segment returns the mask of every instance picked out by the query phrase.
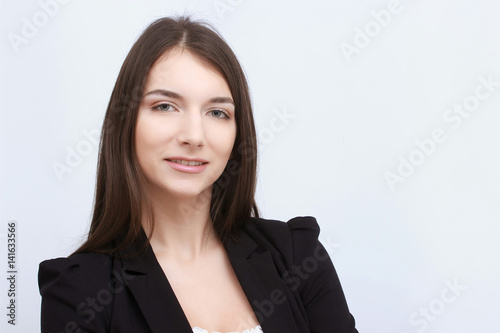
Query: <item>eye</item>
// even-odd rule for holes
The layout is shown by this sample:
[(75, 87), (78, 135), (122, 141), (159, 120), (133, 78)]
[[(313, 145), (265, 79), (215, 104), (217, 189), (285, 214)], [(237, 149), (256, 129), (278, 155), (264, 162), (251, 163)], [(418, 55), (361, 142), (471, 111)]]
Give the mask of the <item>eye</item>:
[(229, 116), (224, 111), (217, 109), (209, 111), (209, 115), (210, 113), (213, 117), (221, 119), (229, 119)]
[(158, 106), (153, 107), (153, 110), (166, 111), (173, 111), (173, 106), (167, 103), (163, 103), (161, 104), (156, 105)]

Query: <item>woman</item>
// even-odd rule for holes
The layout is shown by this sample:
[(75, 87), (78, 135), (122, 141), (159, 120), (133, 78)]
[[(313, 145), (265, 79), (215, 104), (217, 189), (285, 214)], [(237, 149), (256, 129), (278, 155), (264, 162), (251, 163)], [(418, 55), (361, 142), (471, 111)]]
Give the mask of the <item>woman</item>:
[(162, 18), (150, 25), (133, 46), (120, 71), (106, 114), (102, 130), (93, 217), (87, 241), (70, 257), (45, 261), (40, 264), (39, 283), (42, 299), (41, 332), (269, 332), (356, 332), (336, 272), (325, 250), (318, 240), (319, 228), (313, 217), (294, 218), (286, 223), (259, 218), (254, 198), (256, 175), (256, 137), (248, 88), (244, 74), (232, 50), (212, 28), (186, 18)]

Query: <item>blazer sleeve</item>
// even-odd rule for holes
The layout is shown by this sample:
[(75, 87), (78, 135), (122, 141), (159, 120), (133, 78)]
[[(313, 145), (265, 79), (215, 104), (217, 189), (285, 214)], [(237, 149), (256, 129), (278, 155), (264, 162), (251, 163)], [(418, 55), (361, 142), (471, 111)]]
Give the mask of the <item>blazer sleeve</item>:
[(314, 217), (298, 217), (287, 222), (292, 234), (294, 261), (300, 271), (296, 273), (303, 282), (298, 290), (306, 312), (311, 333), (357, 333), (354, 317), (350, 313), (339, 279), (333, 264), (326, 250), (318, 239), (320, 229)]
[[(109, 325), (109, 310), (108, 305), (111, 301), (110, 294), (105, 286), (99, 286), (99, 281), (89, 269), (82, 264), (76, 255), (77, 260), (72, 257), (68, 258), (61, 258), (44, 261), (39, 266), (38, 278), (40, 293), (42, 297), (41, 308), (41, 333), (56, 332), (69, 332), (73, 333), (94, 332), (107, 332)], [(98, 275), (105, 275), (106, 268), (104, 263)]]

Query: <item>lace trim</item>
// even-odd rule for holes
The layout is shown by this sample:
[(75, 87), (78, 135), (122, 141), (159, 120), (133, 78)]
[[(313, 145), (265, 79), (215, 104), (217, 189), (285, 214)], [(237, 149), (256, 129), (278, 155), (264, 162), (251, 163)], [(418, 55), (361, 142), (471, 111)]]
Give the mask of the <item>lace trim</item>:
[[(241, 333), (263, 333), (263, 331), (260, 325), (259, 325), (254, 328), (243, 330)], [(209, 333), (208, 331), (199, 327), (195, 326), (194, 328), (193, 326), (193, 333)], [(227, 333), (240, 333), (240, 332), (234, 331), (230, 332), (224, 332)], [(213, 331), (212, 333), (220, 333), (222, 332)]]

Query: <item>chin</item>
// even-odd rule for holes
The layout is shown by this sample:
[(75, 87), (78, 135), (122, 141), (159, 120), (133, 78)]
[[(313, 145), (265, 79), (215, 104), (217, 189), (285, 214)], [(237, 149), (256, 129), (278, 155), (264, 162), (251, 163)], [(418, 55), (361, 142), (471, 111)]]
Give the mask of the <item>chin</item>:
[(195, 186), (190, 187), (190, 186), (185, 185), (177, 188), (164, 189), (166, 196), (174, 198), (179, 200), (210, 199), (211, 195), (211, 188), (209, 189), (198, 188)]

